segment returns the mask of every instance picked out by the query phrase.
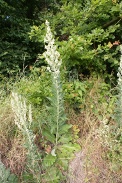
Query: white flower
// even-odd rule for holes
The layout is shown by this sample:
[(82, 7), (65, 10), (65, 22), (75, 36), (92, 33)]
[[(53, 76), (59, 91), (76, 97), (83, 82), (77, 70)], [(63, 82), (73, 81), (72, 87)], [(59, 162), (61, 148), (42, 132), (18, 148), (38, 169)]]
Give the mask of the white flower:
[(50, 67), (47, 67), (47, 69), (50, 73), (51, 71)]
[(53, 156), (56, 156), (55, 150), (54, 148), (51, 152), (52, 157)]

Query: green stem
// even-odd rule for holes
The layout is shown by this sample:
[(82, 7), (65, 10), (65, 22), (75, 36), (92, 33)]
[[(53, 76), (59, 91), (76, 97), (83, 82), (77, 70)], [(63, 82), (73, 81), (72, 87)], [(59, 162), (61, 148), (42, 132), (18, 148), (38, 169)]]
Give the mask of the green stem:
[(59, 106), (60, 102), (59, 95), (60, 92), (59, 91), (58, 78), (54, 79), (55, 84), (56, 94), (57, 96), (56, 97), (57, 103), (56, 108), (57, 106), (56, 111), (57, 111), (56, 114), (57, 112), (56, 117), (56, 146), (58, 143), (58, 139), (59, 125), (59, 109), (60, 111)]

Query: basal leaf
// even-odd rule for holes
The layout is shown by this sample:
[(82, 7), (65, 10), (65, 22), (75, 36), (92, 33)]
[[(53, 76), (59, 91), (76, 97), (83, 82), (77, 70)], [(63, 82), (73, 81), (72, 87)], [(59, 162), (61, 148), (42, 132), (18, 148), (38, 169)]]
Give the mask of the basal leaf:
[(68, 144), (63, 144), (59, 149), (62, 153), (63, 154), (64, 152), (64, 156), (68, 154), (71, 155), (69, 154), (73, 155), (71, 154), (81, 149), (79, 145), (78, 144), (74, 144), (70, 143)]
[(67, 143), (71, 142), (72, 139), (71, 134), (65, 133), (67, 134), (64, 134), (60, 137), (58, 141), (60, 143), (64, 143), (62, 144)]
[(65, 133), (69, 131), (68, 130), (72, 127), (72, 124), (65, 124), (61, 126), (59, 130), (59, 133), (60, 135)]
[(52, 166), (55, 162), (57, 157), (55, 156), (50, 155), (52, 154), (48, 154), (43, 160), (43, 165), (44, 167), (48, 167)]
[(0, 163), (0, 183), (18, 183), (18, 177), (17, 179), (16, 175), (10, 173), (10, 170), (5, 168), (4, 164), (1, 162)]
[(56, 167), (49, 167), (51, 168), (47, 168), (47, 170), (46, 174), (42, 177), (44, 181), (44, 182), (49, 183), (53, 183), (51, 182), (55, 183), (59, 183), (61, 181), (59, 181), (61, 177), (60, 178), (59, 174), (60, 176), (59, 171)]
[(46, 139), (53, 143), (55, 143), (55, 136), (54, 135), (50, 133), (50, 131), (44, 129), (42, 132), (42, 134), (45, 138), (46, 136)]

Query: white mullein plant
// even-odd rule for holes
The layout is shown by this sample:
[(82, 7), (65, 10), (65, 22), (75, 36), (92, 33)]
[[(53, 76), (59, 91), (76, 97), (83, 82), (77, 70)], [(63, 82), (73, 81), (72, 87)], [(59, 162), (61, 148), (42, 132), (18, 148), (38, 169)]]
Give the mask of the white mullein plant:
[[(120, 60), (120, 64), (117, 75), (118, 77), (118, 87), (117, 85), (118, 94), (116, 108), (115, 114), (115, 118), (118, 124), (118, 127), (116, 131), (116, 136), (120, 136), (122, 132), (122, 129), (120, 128), (122, 125), (122, 45), (120, 45), (120, 49), (121, 55)], [(115, 137), (113, 139), (111, 132), (110, 133), (110, 128), (108, 122), (108, 120), (107, 119), (103, 119), (101, 122), (101, 124), (100, 128), (96, 131), (97, 133), (97, 135), (100, 139), (101, 144), (104, 146), (109, 147), (109, 149), (113, 150), (113, 144), (115, 141), (116, 145), (119, 141), (117, 141)]]
[(53, 120), (53, 124), (49, 126), (51, 127), (52, 133), (55, 131), (56, 132), (56, 136), (55, 145), (57, 145), (59, 136), (59, 129), (61, 125), (65, 123), (64, 110), (63, 104), (62, 89), (60, 78), (60, 70), (62, 62), (61, 58), (60, 60), (60, 55), (55, 44), (55, 41), (49, 25), (49, 23), (46, 19), (46, 25), (47, 29), (46, 34), (44, 41), (45, 42), (45, 46), (46, 52), (45, 50), (44, 54), (43, 54), (48, 64), (47, 70), (51, 73), (53, 82), (53, 96), (51, 100), (54, 100), (52, 101), (51, 102), (54, 114), (53, 112), (53, 116), (54, 115), (52, 122)]
[(24, 98), (23, 100), (21, 96), (14, 92), (12, 92), (11, 102), (12, 110), (14, 114), (14, 121), (15, 123), (21, 131), (27, 135), (29, 144), (30, 144), (30, 148), (32, 144), (29, 131), (32, 121), (32, 114), (31, 105), (29, 105), (28, 109), (25, 101)]
[(12, 110), (14, 114), (14, 119), (15, 123), (18, 127), (20, 130), (24, 131), (28, 131), (28, 128), (30, 128), (32, 121), (32, 114), (31, 105), (29, 105), (28, 109), (25, 101), (24, 98), (23, 100), (21, 96), (14, 92), (12, 92), (11, 97), (12, 95), (11, 100), (11, 102)]
[(113, 145), (111, 145), (110, 134), (110, 129), (108, 124), (108, 120), (107, 119), (103, 119), (101, 122), (101, 124), (99, 128), (95, 131), (96, 133), (96, 137), (97, 135), (100, 140), (100, 143), (104, 146), (109, 148)]
[(118, 93), (119, 91), (118, 96), (117, 102), (116, 117), (116, 121), (117, 121), (119, 126), (122, 126), (122, 45), (120, 45), (120, 49), (121, 55), (120, 60), (120, 64), (117, 75), (118, 77)]
[(38, 159), (39, 155), (38, 151), (34, 143), (35, 136), (34, 135), (31, 129), (32, 119), (32, 112), (31, 105), (27, 106), (25, 99), (22, 98), (22, 96), (17, 94), (18, 93), (12, 92), (11, 100), (11, 104), (12, 110), (14, 114), (14, 121), (17, 126), (21, 132), (22, 132), (25, 139), (25, 144), (28, 150), (28, 159), (29, 163), (27, 165), (29, 169), (30, 167), (31, 172), (35, 177), (36, 175), (37, 182), (39, 181), (40, 177), (40, 175), (37, 177), (39, 169)]

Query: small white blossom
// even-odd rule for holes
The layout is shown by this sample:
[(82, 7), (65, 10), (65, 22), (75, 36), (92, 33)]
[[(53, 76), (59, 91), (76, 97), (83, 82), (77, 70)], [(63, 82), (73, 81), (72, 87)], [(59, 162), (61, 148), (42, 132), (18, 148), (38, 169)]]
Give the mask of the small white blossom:
[(51, 71), (50, 67), (47, 67), (47, 69), (50, 73)]

